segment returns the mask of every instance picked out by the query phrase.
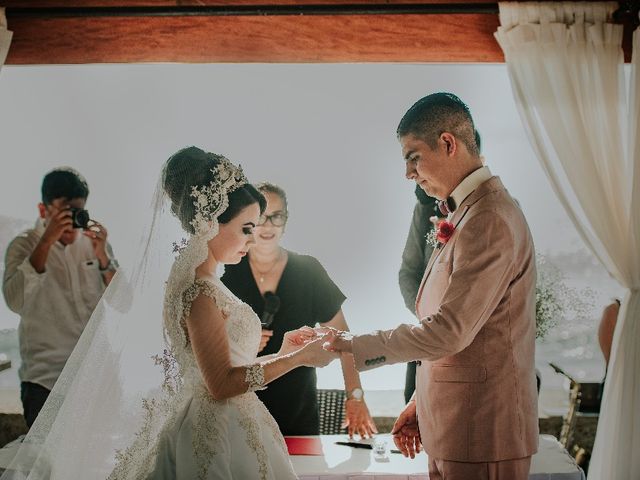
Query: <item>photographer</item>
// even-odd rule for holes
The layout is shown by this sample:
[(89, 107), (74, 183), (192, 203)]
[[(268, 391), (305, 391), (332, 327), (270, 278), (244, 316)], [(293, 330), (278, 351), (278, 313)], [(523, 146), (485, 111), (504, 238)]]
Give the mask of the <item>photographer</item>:
[(22, 233), (11, 242), (6, 251), (3, 292), (8, 308), (20, 315), (19, 338), (22, 363), (19, 372), (21, 383), (21, 395), (26, 423), (30, 428), (46, 400), (101, 296), (116, 272), (117, 265), (107, 240), (107, 230), (99, 223), (89, 218), (89, 214), (84, 208), (89, 192), (85, 179), (76, 171), (65, 168), (53, 170), (44, 177), (42, 185), (42, 202), (38, 206), (40, 216), (35, 227)]

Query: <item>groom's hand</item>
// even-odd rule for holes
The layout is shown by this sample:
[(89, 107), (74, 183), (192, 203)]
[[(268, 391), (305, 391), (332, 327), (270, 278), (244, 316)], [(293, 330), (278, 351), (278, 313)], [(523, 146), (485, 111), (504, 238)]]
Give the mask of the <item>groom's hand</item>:
[(342, 353), (345, 352), (352, 353), (352, 343), (353, 335), (347, 331), (342, 331), (329, 327), (320, 327), (315, 330), (322, 330), (325, 334), (325, 341), (324, 348), (329, 351)]
[(416, 405), (415, 401), (411, 400), (406, 406), (396, 421), (392, 429), (392, 433), (395, 444), (404, 456), (414, 458), (417, 453), (420, 453), (422, 447), (419, 428), (417, 420)]

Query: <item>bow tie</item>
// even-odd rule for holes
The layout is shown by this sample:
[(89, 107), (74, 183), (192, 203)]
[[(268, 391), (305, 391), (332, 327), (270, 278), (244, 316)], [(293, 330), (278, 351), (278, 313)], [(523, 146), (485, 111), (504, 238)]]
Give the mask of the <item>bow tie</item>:
[(438, 200), (437, 203), (439, 209), (442, 215), (446, 216), (451, 213), (452, 213), (456, 210), (457, 206), (455, 201), (452, 197), (449, 197), (445, 200)]

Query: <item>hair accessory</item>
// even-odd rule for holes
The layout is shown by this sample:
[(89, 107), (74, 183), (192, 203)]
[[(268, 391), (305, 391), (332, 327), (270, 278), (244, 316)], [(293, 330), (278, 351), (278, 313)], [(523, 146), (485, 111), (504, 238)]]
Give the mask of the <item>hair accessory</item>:
[(240, 187), (248, 183), (240, 165), (236, 167), (229, 160), (224, 157), (220, 157), (219, 162), (211, 171), (213, 175), (213, 179), (210, 184), (200, 187), (196, 186), (192, 186), (192, 191), (190, 195), (194, 198), (195, 213), (194, 218), (190, 223), (194, 228), (195, 234), (204, 232), (209, 229), (209, 222), (218, 217), (228, 206), (228, 194)]

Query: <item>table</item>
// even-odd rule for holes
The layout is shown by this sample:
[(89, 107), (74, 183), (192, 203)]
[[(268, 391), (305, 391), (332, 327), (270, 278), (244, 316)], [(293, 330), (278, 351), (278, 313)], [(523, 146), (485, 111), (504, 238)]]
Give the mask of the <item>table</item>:
[[(376, 461), (371, 450), (336, 445), (335, 441), (348, 439), (346, 435), (320, 435), (324, 456), (290, 456), (295, 470), (301, 480), (370, 480), (374, 478), (378, 480), (428, 480), (427, 456), (423, 453), (412, 460), (399, 454), (389, 453), (387, 462)], [(540, 435), (539, 452), (533, 456), (529, 480), (586, 480), (583, 472), (555, 438), (550, 435)], [(392, 439), (388, 436), (387, 445), (391, 448), (395, 448)]]
[[(379, 462), (374, 459), (373, 452), (369, 450), (336, 445), (335, 441), (348, 439), (346, 435), (320, 435), (324, 456), (290, 456), (295, 470), (301, 480), (428, 480), (426, 455), (422, 453), (413, 460), (404, 457), (400, 454), (389, 453), (389, 462)], [(538, 453), (533, 456), (529, 480), (585, 480), (584, 473), (553, 436), (541, 434)], [(17, 440), (0, 451), (0, 472), (9, 465), (20, 444)], [(395, 447), (387, 434), (389, 447)]]

